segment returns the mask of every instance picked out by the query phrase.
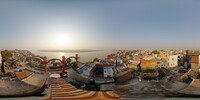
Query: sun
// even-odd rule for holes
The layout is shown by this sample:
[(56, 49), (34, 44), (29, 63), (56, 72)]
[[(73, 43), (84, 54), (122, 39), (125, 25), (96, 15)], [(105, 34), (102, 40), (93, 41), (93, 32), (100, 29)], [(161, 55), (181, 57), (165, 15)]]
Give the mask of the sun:
[(63, 46), (67, 43), (65, 42), (67, 42), (65, 37), (63, 36), (61, 36), (57, 38), (57, 41), (58, 45)]

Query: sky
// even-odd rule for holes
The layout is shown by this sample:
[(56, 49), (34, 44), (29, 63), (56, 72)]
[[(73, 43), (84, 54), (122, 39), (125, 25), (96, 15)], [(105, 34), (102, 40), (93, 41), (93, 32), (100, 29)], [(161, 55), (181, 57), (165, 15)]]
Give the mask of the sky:
[(0, 0), (0, 49), (14, 49), (37, 50), (46, 50), (87, 49), (191, 49), (200, 50), (200, 8), (200, 0)]

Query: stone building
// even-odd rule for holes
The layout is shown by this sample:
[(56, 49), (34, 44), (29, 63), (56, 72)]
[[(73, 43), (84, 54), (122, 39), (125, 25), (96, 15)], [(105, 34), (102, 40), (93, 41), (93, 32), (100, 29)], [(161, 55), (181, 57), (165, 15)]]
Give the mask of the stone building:
[(142, 70), (149, 69), (156, 69), (156, 60), (154, 59), (150, 60), (141, 60), (141, 64), (140, 65)]

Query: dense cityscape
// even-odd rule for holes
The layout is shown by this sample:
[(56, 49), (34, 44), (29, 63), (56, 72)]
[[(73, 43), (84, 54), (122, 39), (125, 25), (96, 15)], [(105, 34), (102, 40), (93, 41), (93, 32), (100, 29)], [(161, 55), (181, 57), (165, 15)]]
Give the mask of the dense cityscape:
[[(73, 86), (78, 89), (90, 91), (113, 91), (110, 98), (139, 97), (175, 97), (180, 96), (199, 95), (200, 88), (192, 88), (193, 85), (199, 86), (198, 78), (199, 76), (199, 57), (200, 53), (199, 51), (183, 50), (119, 50), (111, 54), (107, 55), (107, 58), (103, 59), (94, 58), (94, 60), (84, 63), (77, 61), (79, 63), (76, 63), (76, 59), (77, 55), (73, 59), (73, 57), (66, 60), (64, 55), (61, 61), (67, 60), (63, 63), (56, 59), (50, 59), (46, 65), (43, 61), (47, 60), (47, 56), (43, 57), (39, 55), (36, 55), (27, 50), (16, 50), (1, 50), (1, 78), (5, 79), (9, 77), (13, 78), (16, 77), (22, 81), (31, 76), (31, 73), (42, 73), (46, 75), (48, 73), (50, 80), (59, 77), (63, 77), (63, 67), (67, 74), (67, 78), (64, 78), (65, 81)], [(25, 72), (25, 76), (19, 75)], [(6, 94), (1, 94), (1, 96), (6, 96)], [(51, 88), (47, 85), (46, 89)], [(9, 94), (12, 96), (17, 96), (13, 95)]]

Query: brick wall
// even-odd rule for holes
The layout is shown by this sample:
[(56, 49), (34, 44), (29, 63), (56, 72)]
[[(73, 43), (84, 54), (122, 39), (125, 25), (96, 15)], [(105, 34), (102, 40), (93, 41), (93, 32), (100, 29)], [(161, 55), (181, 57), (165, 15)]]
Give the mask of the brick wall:
[(156, 61), (152, 60), (141, 60), (141, 64), (140, 65), (143, 70), (146, 69), (155, 69), (156, 67)]
[(191, 63), (194, 64), (199, 64), (199, 56), (198, 55), (194, 55), (192, 56), (191, 57)]

